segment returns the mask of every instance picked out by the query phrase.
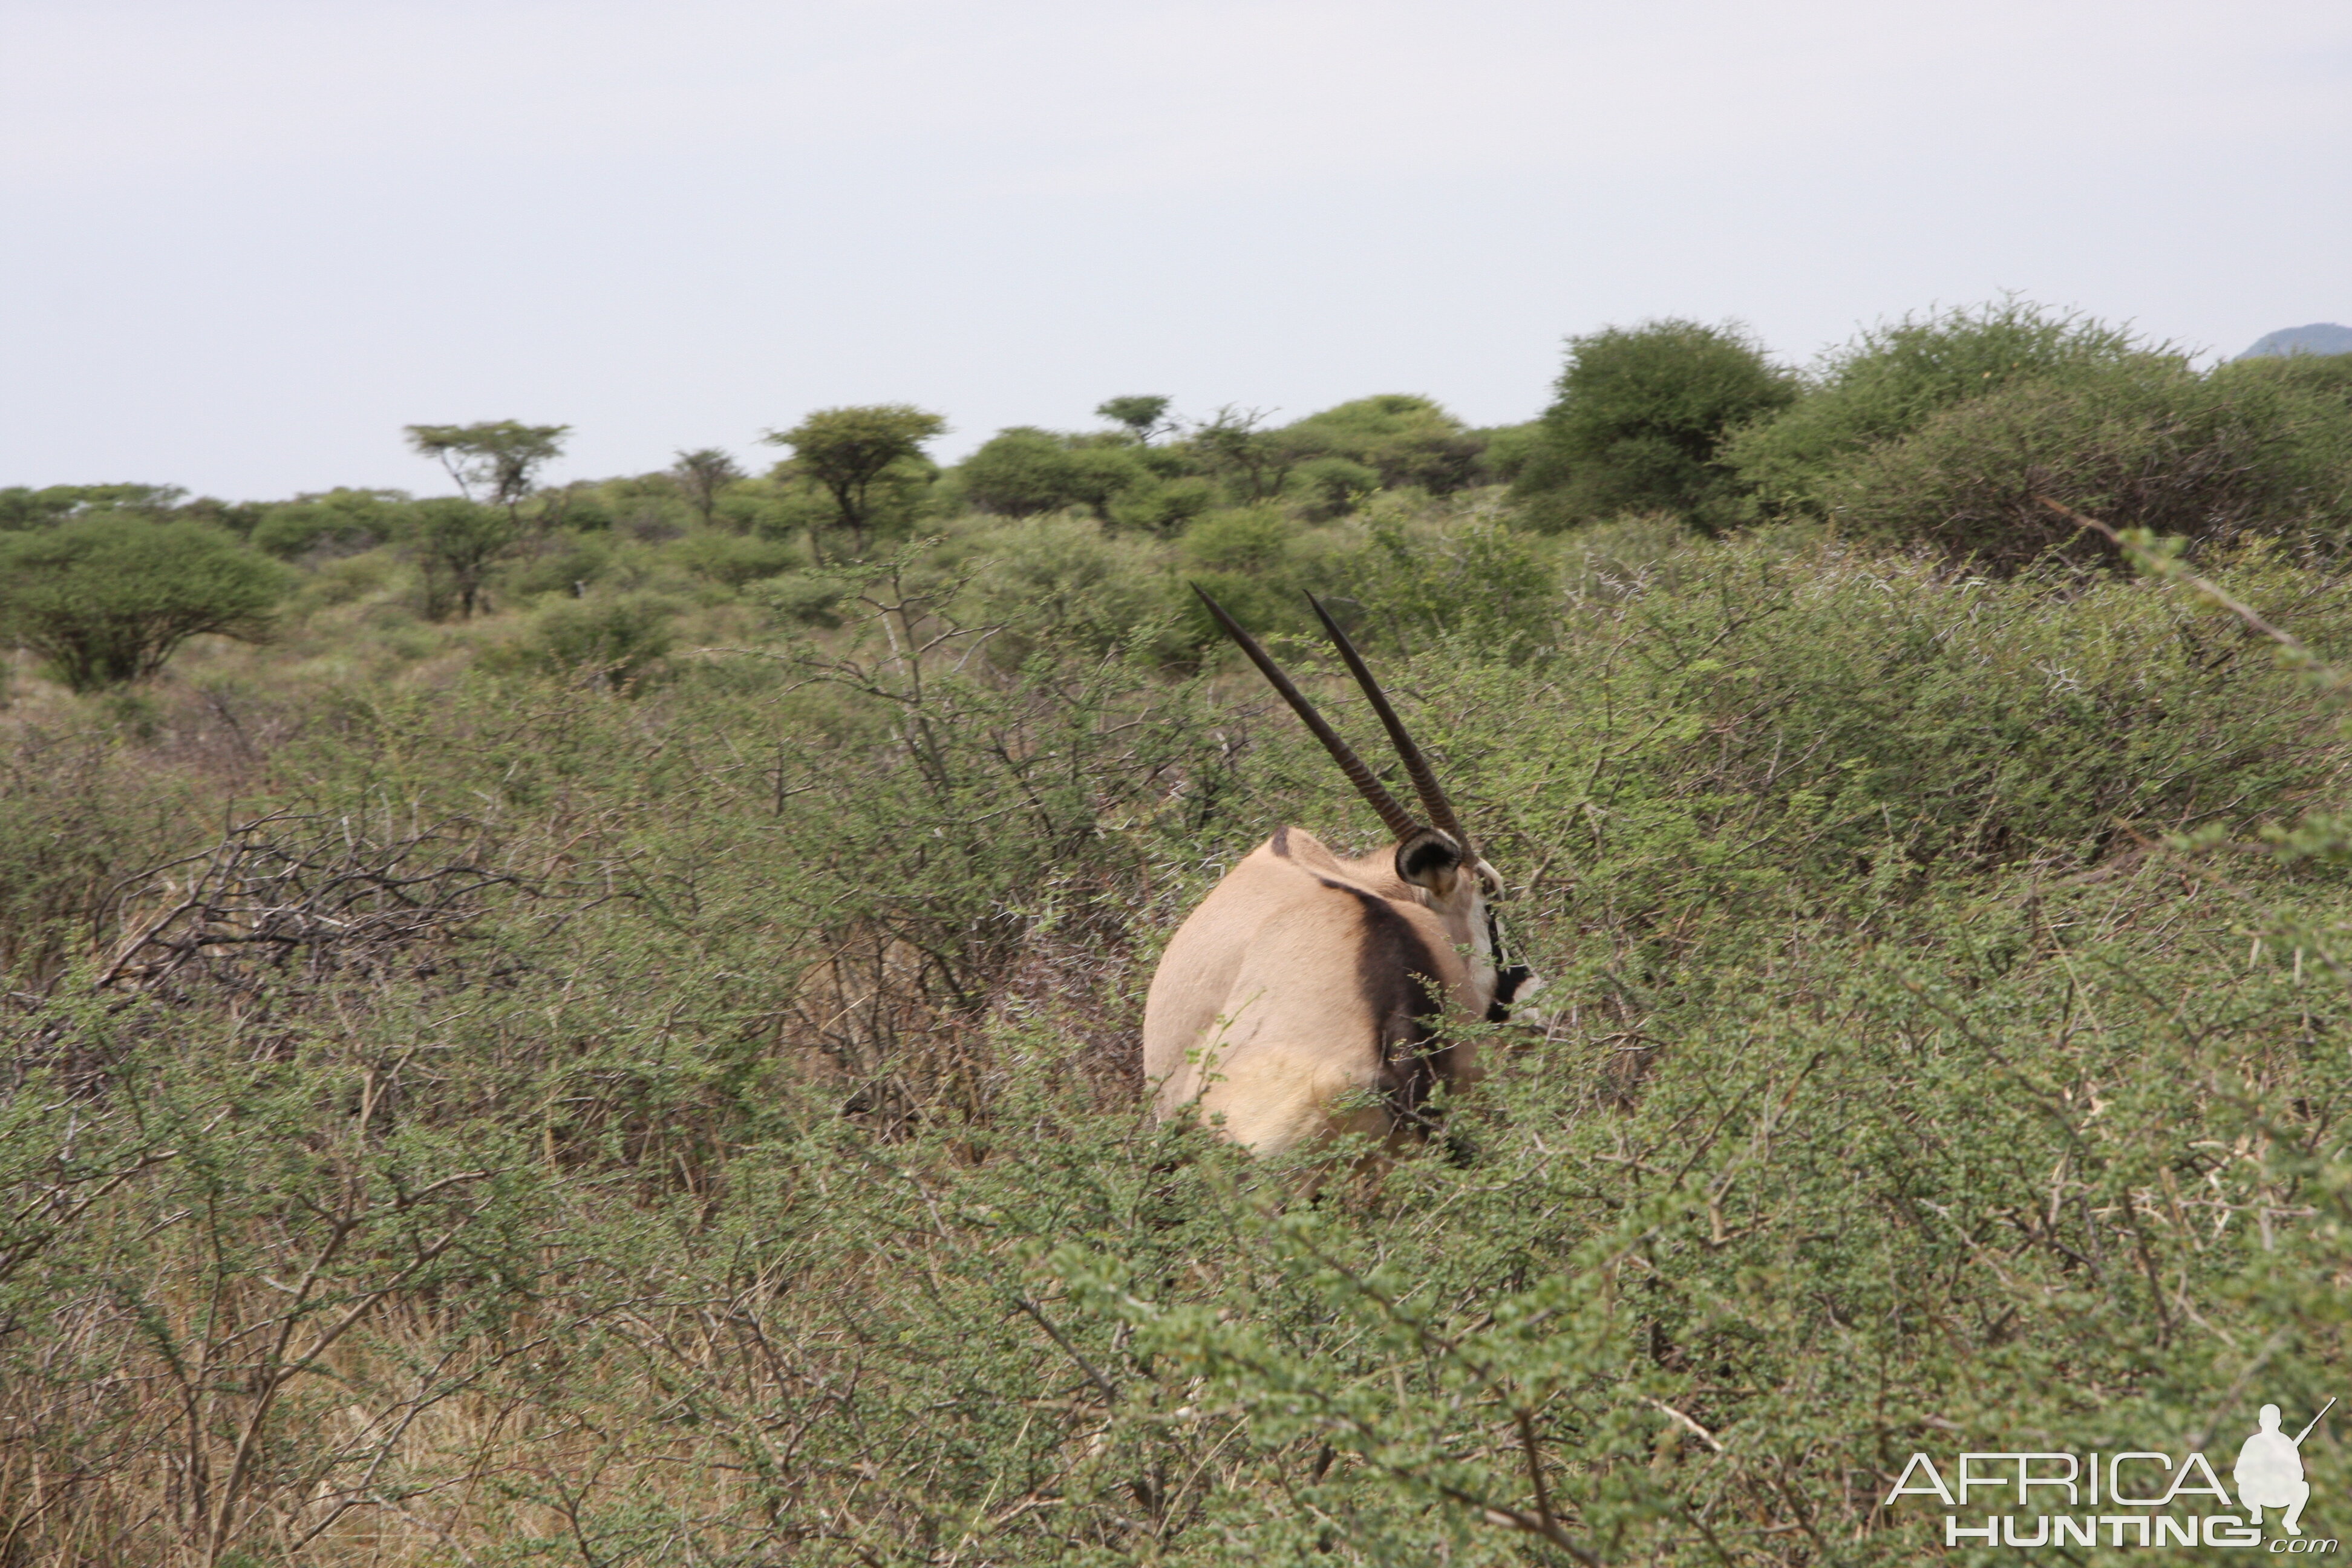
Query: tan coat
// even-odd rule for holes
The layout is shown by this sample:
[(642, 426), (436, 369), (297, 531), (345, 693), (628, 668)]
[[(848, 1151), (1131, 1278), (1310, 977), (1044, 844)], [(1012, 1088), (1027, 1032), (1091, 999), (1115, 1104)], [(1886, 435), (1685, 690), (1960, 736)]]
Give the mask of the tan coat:
[(1180, 928), (1165, 952), (1148, 994), (1143, 1066), (1162, 1120), (1191, 1111), (1260, 1154), (1278, 1154), (1337, 1132), (1405, 1133), (1438, 1081), (1463, 1083), (1476, 1076), (1474, 1045), (1424, 1050), (1438, 1017), (1483, 1017), (1496, 988), (1479, 877), (1461, 866), (1449, 840), (1433, 834), (1357, 859), (1340, 859), (1305, 830), (1286, 826), (1235, 866)]

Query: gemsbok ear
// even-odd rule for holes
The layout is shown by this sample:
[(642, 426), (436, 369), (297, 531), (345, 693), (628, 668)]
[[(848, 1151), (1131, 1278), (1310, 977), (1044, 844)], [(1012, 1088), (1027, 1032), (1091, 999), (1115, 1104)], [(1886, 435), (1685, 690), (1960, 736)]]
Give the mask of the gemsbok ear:
[(1403, 880), (1442, 896), (1452, 892), (1456, 872), (1465, 859), (1461, 847), (1446, 834), (1423, 826), (1396, 845), (1394, 863), (1398, 874)]

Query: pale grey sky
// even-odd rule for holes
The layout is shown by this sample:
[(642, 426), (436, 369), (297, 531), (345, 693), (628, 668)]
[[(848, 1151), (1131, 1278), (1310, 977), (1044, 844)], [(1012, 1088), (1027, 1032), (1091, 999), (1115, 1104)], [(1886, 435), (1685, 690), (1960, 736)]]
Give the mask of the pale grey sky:
[(1477, 424), (1525, 419), (1542, 406), (1565, 334), (1660, 314), (1741, 319), (1795, 361), (1882, 317), (2016, 290), (2228, 354), (2276, 327), (2352, 317), (2352, 6), (2293, 0), (1976, 0), (1970, 4), (1266, 0), (1253, 3), (637, 0), (0, 0), (0, 484), (151, 480), (256, 500), (341, 483), (446, 488), (400, 440), (403, 424), (510, 417), (574, 425), (569, 477), (661, 468), (676, 447), (721, 445), (764, 463), (757, 435), (830, 404), (911, 400), (950, 416), (949, 456), (1012, 423), (1081, 427), (1108, 395), (1165, 392), (1195, 414), (1229, 401), (1298, 414), (1375, 391), (1426, 392)]

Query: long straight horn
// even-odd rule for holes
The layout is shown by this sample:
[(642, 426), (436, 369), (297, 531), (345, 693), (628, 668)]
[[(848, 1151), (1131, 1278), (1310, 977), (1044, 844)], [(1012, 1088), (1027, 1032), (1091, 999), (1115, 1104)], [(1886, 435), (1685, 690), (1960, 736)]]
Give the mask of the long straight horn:
[(1472, 840), (1440, 787), (1428, 763), (1409, 734), (1354, 645), (1312, 593), (1308, 601), (1383, 725), (1433, 825), (1454, 838), (1467, 859), (1475, 863), (1478, 858)]
[(1223, 630), (1247, 656), (1322, 744), (1401, 843), (1422, 827), (1371, 773), (1354, 751), (1339, 736), (1257, 642), (1229, 616), (1217, 602), (1197, 584), (1191, 585)]

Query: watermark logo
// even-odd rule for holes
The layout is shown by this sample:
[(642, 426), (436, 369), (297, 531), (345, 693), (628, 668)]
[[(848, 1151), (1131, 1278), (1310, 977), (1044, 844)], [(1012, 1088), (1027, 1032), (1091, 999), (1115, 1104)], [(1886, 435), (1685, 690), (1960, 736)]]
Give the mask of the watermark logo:
[(2300, 1445), (2336, 1402), (2334, 1398), (2292, 1439), (2280, 1431), (2280, 1407), (2266, 1404), (2260, 1408), (2258, 1430), (2247, 1438), (2239, 1454), (2232, 1477), (2251, 1524), (2260, 1526), (2263, 1509), (2284, 1510), (2281, 1524), (2290, 1537), (2302, 1535), (2298, 1521), (2310, 1496), (2310, 1487), (2303, 1473)]
[(2080, 1454), (2053, 1451), (1964, 1452), (1942, 1467), (1932, 1455), (1914, 1452), (1885, 1501), (1892, 1507), (1907, 1497), (1933, 1498), (1944, 1506), (1945, 1543), (2030, 1548), (2055, 1546), (2263, 1548), (2273, 1554), (2328, 1554), (2339, 1551), (2338, 1541), (2305, 1535), (2301, 1521), (2312, 1490), (2304, 1472), (2301, 1445), (2336, 1402), (2332, 1398), (2293, 1436), (2283, 1430), (2279, 1406), (2262, 1405), (2255, 1428), (2242, 1443), (2231, 1476), (2235, 1500), (2202, 1452), (2191, 1451), (2177, 1460), (2170, 1453), (2147, 1450)]

